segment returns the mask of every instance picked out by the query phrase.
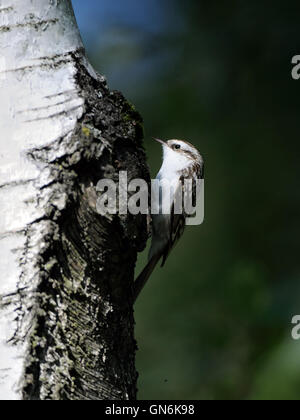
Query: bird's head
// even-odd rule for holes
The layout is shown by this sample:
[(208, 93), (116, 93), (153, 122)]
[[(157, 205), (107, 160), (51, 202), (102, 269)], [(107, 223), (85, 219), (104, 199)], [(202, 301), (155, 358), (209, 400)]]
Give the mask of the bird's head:
[(164, 160), (167, 164), (171, 164), (176, 167), (180, 170), (195, 164), (203, 165), (203, 160), (201, 155), (195, 146), (188, 142), (184, 140), (179, 140), (175, 139), (169, 140), (165, 142), (159, 139), (154, 139), (162, 144), (163, 148)]

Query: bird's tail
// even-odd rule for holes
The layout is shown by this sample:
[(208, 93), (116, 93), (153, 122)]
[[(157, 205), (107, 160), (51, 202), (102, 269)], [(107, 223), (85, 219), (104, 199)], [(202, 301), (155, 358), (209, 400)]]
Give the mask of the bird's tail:
[(133, 293), (133, 302), (135, 302), (137, 298), (147, 282), (153, 271), (158, 262), (161, 257), (161, 255), (157, 254), (159, 255), (154, 255), (150, 260), (136, 280), (135, 280), (133, 288), (134, 288)]

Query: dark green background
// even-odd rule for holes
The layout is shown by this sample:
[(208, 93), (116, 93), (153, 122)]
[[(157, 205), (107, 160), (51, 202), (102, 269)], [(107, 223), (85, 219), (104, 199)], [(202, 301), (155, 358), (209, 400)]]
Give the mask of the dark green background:
[[(187, 139), (198, 147), (206, 160), (206, 217), (203, 226), (189, 227), (163, 269), (157, 269), (136, 306), (136, 337), (139, 344), (137, 366), (140, 373), (139, 399), (300, 399), (300, 343), (291, 339), (291, 318), (300, 312), (300, 273), (299, 250), (300, 228), (299, 160), (300, 104), (300, 81), (294, 81), (291, 76), (293, 55), (300, 54), (300, 3), (295, 1), (236, 1), (118, 0), (86, 1), (72, 0), (89, 57), (98, 71), (106, 75), (111, 88), (121, 90), (143, 115), (145, 124), (145, 143), (153, 178), (158, 171), (161, 161), (161, 148), (151, 140), (151, 136)], [(140, 257), (137, 272), (141, 269), (146, 258), (145, 254)]]

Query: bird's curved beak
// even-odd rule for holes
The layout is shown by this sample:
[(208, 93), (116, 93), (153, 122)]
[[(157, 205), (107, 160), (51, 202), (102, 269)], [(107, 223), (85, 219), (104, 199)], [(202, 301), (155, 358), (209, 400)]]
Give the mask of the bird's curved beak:
[(163, 140), (155, 138), (153, 138), (154, 140), (160, 143), (165, 146), (167, 145)]

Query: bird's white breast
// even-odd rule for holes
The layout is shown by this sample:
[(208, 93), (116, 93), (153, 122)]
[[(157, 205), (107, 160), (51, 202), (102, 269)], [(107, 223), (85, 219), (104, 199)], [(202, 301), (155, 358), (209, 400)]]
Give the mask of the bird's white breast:
[(186, 155), (177, 152), (171, 149), (170, 147), (164, 146), (163, 151), (163, 163), (158, 175), (162, 178), (167, 178), (165, 179), (172, 180), (175, 176), (175, 178), (179, 176), (177, 172), (181, 171), (190, 165), (191, 163), (190, 159)]

